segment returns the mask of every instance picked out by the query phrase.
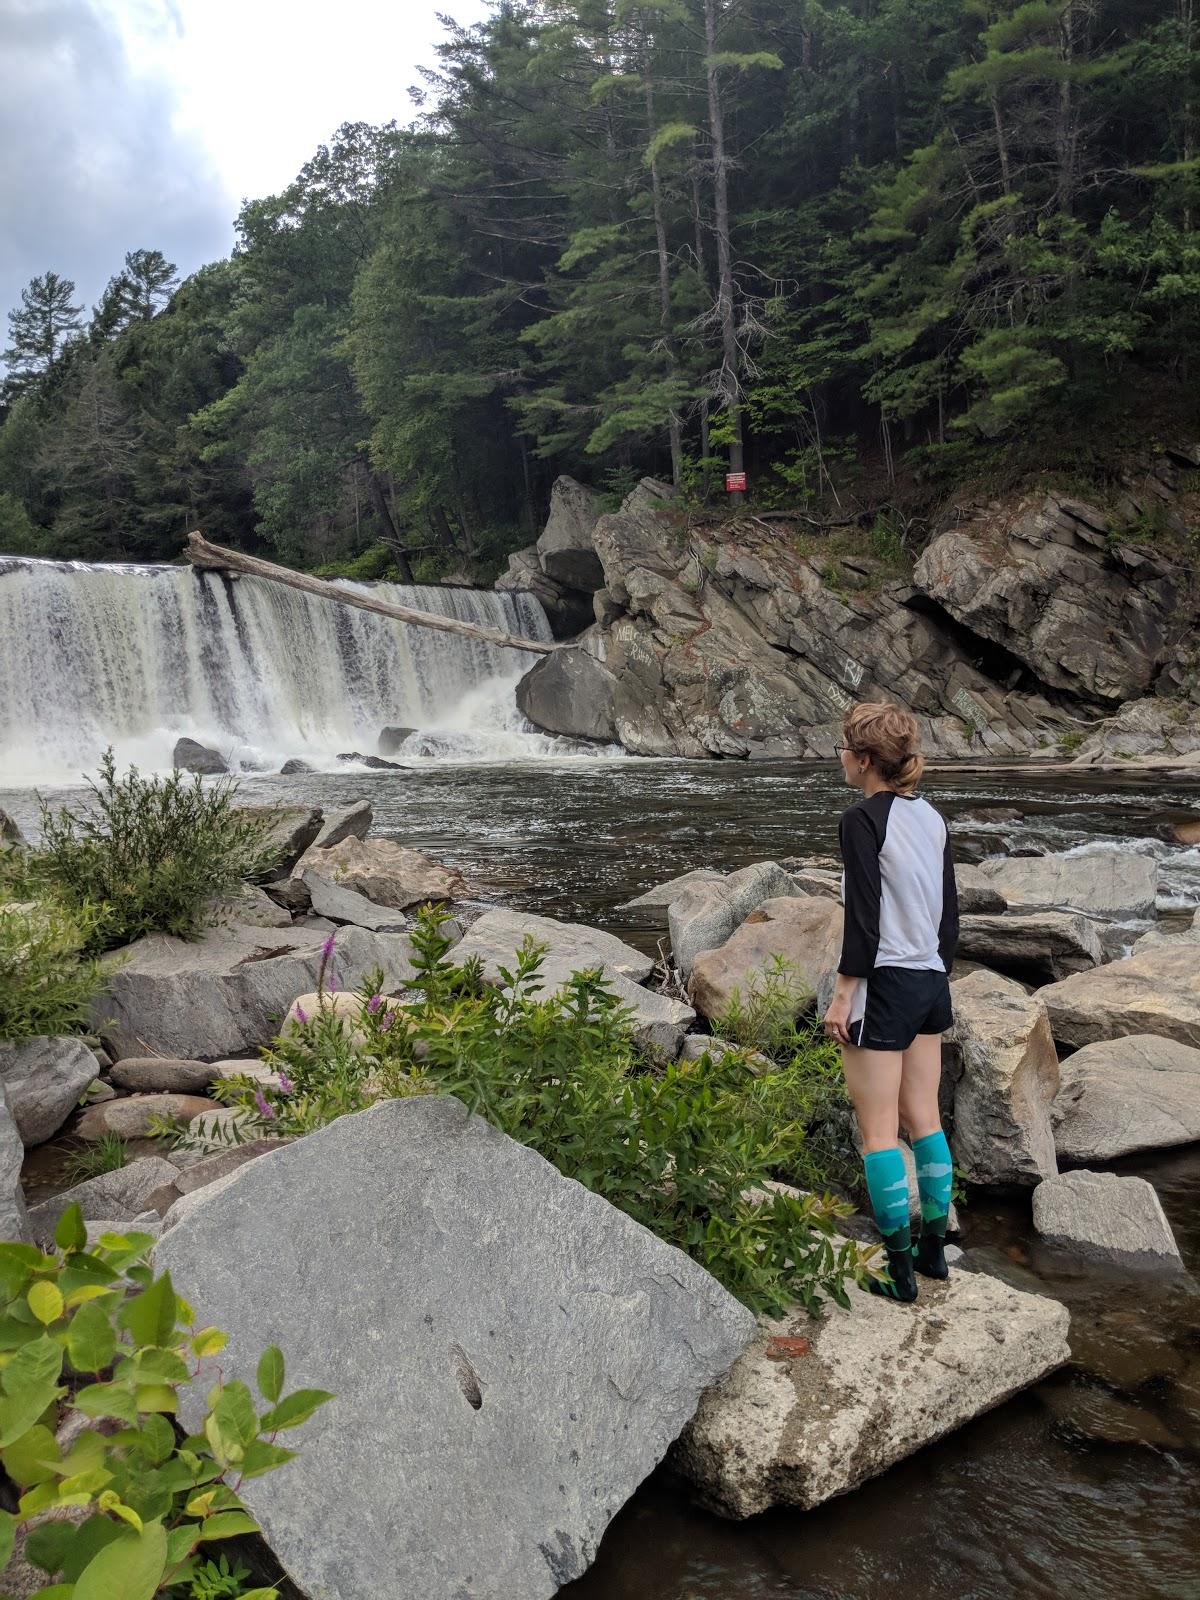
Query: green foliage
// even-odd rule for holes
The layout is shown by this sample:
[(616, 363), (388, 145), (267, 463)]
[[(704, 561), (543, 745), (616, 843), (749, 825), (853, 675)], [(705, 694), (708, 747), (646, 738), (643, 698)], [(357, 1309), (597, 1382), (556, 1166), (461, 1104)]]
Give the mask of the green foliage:
[(1070, 756), (1076, 754), (1084, 742), (1086, 735), (1083, 730), (1069, 730), (1059, 735), (1058, 741), (1059, 749), (1063, 755)]
[(0, 1243), (0, 1347), (0, 1457), (15, 1499), (0, 1514), (0, 1567), (7, 1563), (17, 1529), (56, 1507), (86, 1512), (82, 1520), (50, 1520), (30, 1529), (24, 1546), (28, 1560), (47, 1574), (54, 1600), (149, 1600), (168, 1593), (197, 1600), (279, 1600), (275, 1588), (241, 1589), (242, 1577), (207, 1555), (209, 1545), (258, 1530), (237, 1493), (241, 1483), (283, 1466), (296, 1454), (276, 1443), (277, 1434), (306, 1420), (330, 1395), (306, 1389), (282, 1398), (283, 1357), (273, 1346), (258, 1367), (261, 1412), (247, 1384), (217, 1375), (199, 1431), (183, 1438), (175, 1428), (182, 1392), (198, 1373), (197, 1361), (220, 1354), (226, 1336), (212, 1327), (198, 1327), (194, 1310), (175, 1293), (168, 1274), (156, 1276), (146, 1261), (154, 1239), (146, 1234), (106, 1233), (90, 1251), (79, 1206), (71, 1206), (59, 1221), (53, 1253), (20, 1243)]
[(86, 908), (99, 908), (86, 944), (89, 949), (115, 948), (156, 930), (188, 938), (202, 930), (207, 900), (235, 890), (240, 882), (272, 864), (265, 820), (235, 808), (236, 784), (221, 781), (207, 788), (198, 776), (142, 777), (134, 767), (118, 779), (111, 750), (102, 758), (98, 780), (89, 780), (91, 803), (81, 808), (64, 807), (56, 812), (42, 803), (42, 846), (35, 869), (80, 916)]
[(222, 1097), (245, 1111), (244, 1138), (271, 1132), (300, 1134), (384, 1098), (424, 1092), (448, 1093), (703, 1264), (753, 1309), (774, 1310), (798, 1301), (813, 1308), (825, 1294), (841, 1301), (846, 1280), (864, 1270), (859, 1250), (832, 1238), (843, 1207), (828, 1197), (780, 1195), (762, 1188), (771, 1179), (805, 1173), (806, 1115), (817, 1101), (813, 1055), (761, 1080), (740, 1051), (715, 1061), (658, 1066), (640, 1059), (626, 1013), (598, 973), (579, 973), (554, 994), (544, 993), (541, 948), (527, 941), (500, 988), (483, 983), (478, 962), (455, 966), (437, 913), (424, 913), (413, 935), (415, 976), (403, 1002), (386, 1001), (373, 984), (365, 986), (351, 1015), (339, 1015), (326, 1003), (317, 1016), (289, 1024), (264, 1059), (284, 1080), (279, 1091), (244, 1082), (222, 1087)]
[(0, 1038), (11, 1039), (75, 1033), (86, 1029), (92, 1002), (104, 983), (99, 963), (83, 954), (95, 939), (102, 915), (87, 901), (70, 910), (34, 880), (26, 852), (0, 850)]
[(124, 1140), (118, 1135), (110, 1131), (97, 1140), (86, 1142), (70, 1156), (66, 1168), (66, 1175), (72, 1185), (111, 1171), (119, 1170), (128, 1164), (128, 1153)]

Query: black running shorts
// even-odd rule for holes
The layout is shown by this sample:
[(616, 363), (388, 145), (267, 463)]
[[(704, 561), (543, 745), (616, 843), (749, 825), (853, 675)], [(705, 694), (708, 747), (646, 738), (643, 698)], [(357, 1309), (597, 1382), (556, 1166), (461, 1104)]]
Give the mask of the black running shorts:
[(948, 976), (945, 972), (880, 966), (865, 981), (865, 1006), (860, 1018), (850, 1021), (848, 1032), (852, 1043), (861, 1048), (892, 1051), (906, 1049), (918, 1034), (942, 1034), (952, 1026), (952, 1011)]

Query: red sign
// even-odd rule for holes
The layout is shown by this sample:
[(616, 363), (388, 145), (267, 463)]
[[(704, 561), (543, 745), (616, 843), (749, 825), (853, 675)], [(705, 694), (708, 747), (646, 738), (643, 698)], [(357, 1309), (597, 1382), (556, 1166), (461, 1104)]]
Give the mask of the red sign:
[(726, 486), (727, 492), (744, 492), (747, 487), (747, 474), (743, 472), (728, 472), (726, 476)]

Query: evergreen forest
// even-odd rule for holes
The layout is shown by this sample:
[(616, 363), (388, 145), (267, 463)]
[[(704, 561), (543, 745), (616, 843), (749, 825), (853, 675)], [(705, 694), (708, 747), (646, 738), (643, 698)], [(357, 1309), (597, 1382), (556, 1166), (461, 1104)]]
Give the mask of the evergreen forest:
[(722, 503), (728, 471), (743, 471), (759, 508), (922, 505), (959, 487), (1057, 471), (1094, 481), (1117, 450), (1192, 435), (1200, 338), (1200, 86), (1193, 0), (500, 0), (480, 26), (448, 26), (436, 60), (387, 126), (343, 125), (284, 191), (243, 205), (233, 255), (183, 279), (162, 253), (137, 240), (91, 312), (78, 302), (68, 262), (32, 281), (9, 317), (0, 447), (0, 551), (57, 557), (144, 560), (177, 557), (188, 529), (298, 565), (376, 576), (488, 575), (537, 531), (554, 477), (565, 471), (616, 496), (646, 473), (673, 481), (690, 501)]

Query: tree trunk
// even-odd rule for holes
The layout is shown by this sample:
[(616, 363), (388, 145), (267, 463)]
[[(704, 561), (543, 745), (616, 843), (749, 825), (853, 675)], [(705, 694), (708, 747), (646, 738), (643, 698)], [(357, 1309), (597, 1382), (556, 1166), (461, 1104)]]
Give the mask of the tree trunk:
[(1006, 195), (1012, 193), (1009, 157), (1007, 138), (998, 97), (993, 93), (990, 98), (990, 102), (997, 143), (1003, 191)]
[[(722, 342), (722, 396), (729, 412), (732, 437), (729, 448), (729, 469), (732, 474), (744, 472), (744, 454), (740, 354), (737, 339), (735, 293), (733, 273), (728, 191), (728, 158), (725, 145), (724, 119), (718, 68), (715, 62), (718, 44), (717, 29), (717, 0), (705, 0), (706, 69), (709, 119), (713, 153), (714, 218), (718, 261), (718, 305)], [(739, 491), (729, 497), (734, 504), (740, 504), (745, 498)]]
[(403, 581), (410, 584), (415, 581), (408, 554), (402, 545), (378, 473), (368, 469), (368, 481), (373, 504), (381, 524), (383, 541), (393, 556)]
[[(670, 265), (662, 189), (657, 158), (653, 157), (651, 163), (652, 198), (657, 250), (661, 330), (672, 368), (677, 373), (678, 363), (673, 332)], [(669, 430), (673, 485), (677, 489), (681, 486), (683, 474), (682, 429), (678, 414), (673, 405), (669, 414)], [(650, 51), (648, 41), (643, 56), (643, 68), (648, 136), (651, 144), (657, 135)]]

